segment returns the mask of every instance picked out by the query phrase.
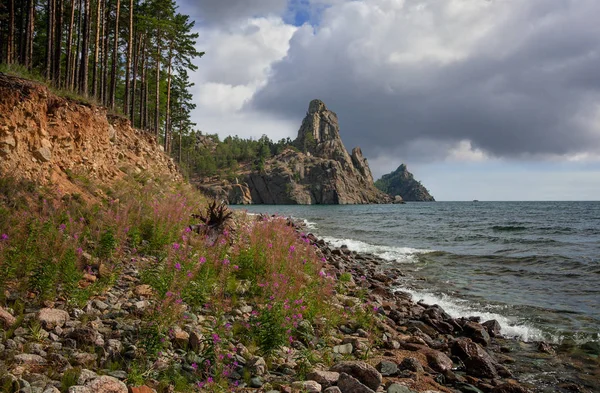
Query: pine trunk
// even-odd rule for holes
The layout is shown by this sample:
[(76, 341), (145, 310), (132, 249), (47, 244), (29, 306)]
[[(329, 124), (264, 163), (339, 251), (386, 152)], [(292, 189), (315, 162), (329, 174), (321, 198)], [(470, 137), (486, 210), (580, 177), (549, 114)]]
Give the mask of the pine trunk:
[(134, 42), (133, 41), (133, 0), (130, 0), (129, 8), (129, 34), (127, 56), (126, 63), (125, 84), (124, 101), (123, 105), (124, 113), (127, 114), (129, 113), (130, 89), (130, 79), (131, 69), (132, 55), (133, 51), (132, 50)]
[(155, 135), (158, 139), (159, 134), (160, 110), (160, 72), (161, 50), (160, 44), (161, 36), (161, 32), (159, 27), (157, 34), (157, 45), (156, 68), (156, 83), (155, 90), (156, 94), (155, 119), (154, 125), (155, 129)]
[(76, 0), (71, 0), (71, 10), (70, 21), (67, 35), (66, 52), (67, 57), (66, 60), (66, 79), (65, 84), (67, 88), (71, 88), (71, 71), (73, 66), (72, 59), (73, 34)]
[(116, 86), (117, 78), (118, 48), (119, 27), (120, 9), (120, 0), (117, 0), (116, 7), (115, 27), (114, 36), (113, 53), (112, 58), (111, 77), (111, 81), (109, 101), (109, 107), (114, 111), (115, 105)]
[(139, 60), (143, 35), (143, 34), (138, 37), (136, 41), (136, 48), (133, 63), (133, 69), (132, 82), (131, 93), (130, 114), (130, 118), (131, 124), (135, 126), (135, 102), (137, 82), (137, 73), (139, 64)]
[(78, 7), (76, 39), (76, 43), (72, 61), (73, 63), (73, 67), (71, 77), (72, 85), (70, 89), (74, 91), (79, 89), (79, 80), (80, 64), (79, 57), (81, 45), (82, 26), (83, 2), (84, 1), (80, 0)]
[(25, 40), (25, 53), (24, 64), (26, 68), (30, 71), (32, 67), (33, 49), (34, 28), (35, 20), (35, 0), (28, 0), (27, 7), (26, 37)]
[(172, 77), (171, 75), (172, 71), (173, 41), (170, 41), (169, 46), (169, 57), (168, 61), (167, 82), (167, 100), (166, 104), (165, 125), (165, 152), (170, 153), (171, 149), (171, 111), (170, 107), (171, 103), (171, 81)]
[[(53, 22), (54, 24), (54, 0), (48, 0), (47, 5), (47, 35), (46, 58), (46, 78), (50, 80), (52, 79), (52, 73), (51, 75), (52, 67), (53, 41), (54, 33)], [(10, 64), (10, 53), (9, 51), (8, 58)]]
[(141, 71), (142, 69), (140, 92), (140, 102), (139, 106), (140, 120), (140, 128), (146, 130), (146, 116), (145, 118), (147, 103), (146, 98), (147, 86), (146, 77), (147, 73), (146, 48), (146, 38), (144, 38), (143, 47), (141, 54), (142, 58)]
[(92, 74), (92, 95), (96, 100), (98, 97), (98, 69), (100, 50), (99, 46), (100, 38), (100, 30), (102, 7), (102, 0), (97, 0), (96, 11), (96, 24), (95, 29), (94, 52), (94, 56)]
[(144, 65), (144, 71), (143, 69), (144, 74), (143, 79), (144, 77), (144, 86), (143, 99), (141, 105), (143, 102), (143, 129), (148, 130), (149, 125), (148, 118), (148, 111), (149, 107), (148, 96), (149, 91), (148, 74), (149, 60), (146, 53), (145, 58)]
[(83, 26), (82, 31), (83, 35), (82, 40), (79, 80), (79, 91), (82, 95), (87, 97), (88, 93), (88, 82), (89, 60), (89, 46), (90, 28), (91, 14), (90, 16), (91, 5), (90, 0), (85, 0), (84, 7)]
[(110, 3), (106, 2), (104, 5), (104, 14), (102, 30), (102, 50), (103, 58), (101, 92), (102, 99), (101, 101), (104, 105), (108, 105), (108, 93), (107, 95), (108, 87), (108, 56), (109, 58), (108, 41), (109, 29), (108, 24), (110, 13)]
[(14, 0), (8, 0), (8, 10), (9, 14), (8, 23), (7, 46), (7, 63), (11, 65), (14, 61), (14, 56), (15, 52), (14, 48), (15, 42), (15, 5)]
[(61, 65), (62, 41), (62, 26), (63, 22), (62, 18), (63, 12), (63, 0), (55, 0), (55, 5), (54, 18), (55, 16), (54, 29), (55, 35), (53, 48), (54, 52), (53, 57), (53, 80), (56, 87), (61, 87), (61, 72), (62, 74)]

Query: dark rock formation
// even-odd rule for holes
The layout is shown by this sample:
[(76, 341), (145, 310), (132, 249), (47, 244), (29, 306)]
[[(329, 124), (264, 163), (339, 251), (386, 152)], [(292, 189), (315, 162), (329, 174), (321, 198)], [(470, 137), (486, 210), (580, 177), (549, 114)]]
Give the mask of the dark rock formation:
[(199, 186), (211, 194), (227, 201), (232, 204), (348, 204), (391, 203), (393, 198), (374, 187), (373, 178), (367, 161), (363, 156), (360, 148), (354, 148), (351, 155), (346, 149), (340, 137), (337, 115), (328, 109), (321, 100), (312, 100), (292, 147), (286, 149), (278, 155), (267, 160), (260, 171), (254, 170), (239, 174), (239, 179), (244, 182), (238, 186), (227, 183)]
[(394, 196), (400, 195), (404, 201), (422, 201), (431, 202), (436, 200), (429, 193), (428, 191), (419, 181), (415, 180), (413, 174), (408, 171), (406, 165), (402, 164), (394, 171), (388, 174), (382, 176), (382, 178), (376, 181), (375, 186), (382, 191)]

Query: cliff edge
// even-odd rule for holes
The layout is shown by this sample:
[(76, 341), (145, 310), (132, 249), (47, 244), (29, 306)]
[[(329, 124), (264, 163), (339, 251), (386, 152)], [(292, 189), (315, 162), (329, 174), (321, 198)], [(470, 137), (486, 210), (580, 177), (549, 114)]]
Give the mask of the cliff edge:
[(33, 181), (42, 185), (50, 184), (58, 187), (62, 192), (79, 194), (85, 197), (94, 197), (72, 178), (96, 180), (107, 185), (122, 178), (127, 173), (150, 177), (165, 175), (172, 179), (181, 179), (172, 160), (163, 151), (150, 134), (132, 128), (128, 120), (108, 113), (105, 108), (86, 103), (60, 97), (41, 84), (0, 73), (0, 174)]

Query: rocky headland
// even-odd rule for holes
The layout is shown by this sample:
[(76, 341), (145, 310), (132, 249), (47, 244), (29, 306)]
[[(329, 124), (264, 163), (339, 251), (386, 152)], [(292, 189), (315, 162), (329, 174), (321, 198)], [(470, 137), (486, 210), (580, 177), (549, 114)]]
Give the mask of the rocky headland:
[(411, 172), (409, 172), (405, 164), (401, 164), (396, 170), (383, 176), (375, 182), (375, 186), (382, 191), (395, 197), (400, 195), (404, 201), (432, 202), (436, 200), (423, 185), (421, 182), (416, 180)]
[(390, 203), (392, 198), (375, 187), (370, 168), (359, 147), (354, 148), (351, 154), (346, 150), (341, 139), (337, 115), (326, 107), (321, 100), (312, 100), (309, 105), (308, 111), (298, 132), (297, 137), (291, 146), (279, 154), (267, 160), (259, 171), (246, 167), (237, 174), (237, 182), (230, 182), (222, 179), (212, 182), (203, 179), (198, 186), (204, 191), (231, 204), (349, 204)]

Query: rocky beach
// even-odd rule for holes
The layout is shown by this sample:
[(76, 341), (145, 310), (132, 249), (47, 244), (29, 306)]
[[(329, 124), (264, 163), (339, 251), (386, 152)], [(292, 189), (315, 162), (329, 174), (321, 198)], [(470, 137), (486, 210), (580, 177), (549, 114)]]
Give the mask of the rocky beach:
[[(224, 368), (229, 387), (240, 391), (357, 393), (464, 392), (505, 393), (536, 392), (594, 392), (598, 382), (597, 358), (567, 355), (564, 348), (542, 342), (522, 342), (502, 335), (502, 327), (495, 320), (483, 321), (478, 318), (452, 318), (439, 306), (415, 301), (394, 284), (404, 274), (401, 269), (375, 255), (355, 253), (344, 246), (337, 248), (310, 234), (300, 224), (287, 220), (287, 227), (294, 227), (298, 237), (311, 246), (322, 259), (320, 273), (335, 289), (328, 301), (333, 313), (327, 318), (333, 320), (336, 312), (346, 317), (326, 331), (305, 320), (296, 325), (301, 337), (264, 356), (246, 347), (234, 332), (227, 333), (228, 359), (220, 358), (213, 367)], [(142, 267), (152, 266), (152, 260), (125, 257), (120, 275), (106, 291), (92, 298), (80, 309), (58, 299), (36, 306), (26, 301), (22, 303), (8, 293), (7, 302), (24, 307), (17, 320), (14, 309), (0, 308), (0, 321), (6, 332), (0, 344), (1, 385), (6, 392), (73, 393), (102, 392), (129, 392), (175, 391), (173, 384), (161, 385), (151, 377), (165, 370), (175, 370), (182, 374), (194, 374), (206, 360), (206, 350), (215, 339), (214, 324), (218, 318), (230, 326), (246, 325), (264, 305), (244, 301), (243, 290), (237, 305), (218, 317), (209, 307), (197, 312), (185, 312), (181, 321), (170, 328), (151, 367), (144, 371), (123, 367), (141, 354), (140, 338), (148, 334), (143, 315), (158, 303), (155, 289), (144, 282)], [(218, 391), (219, 387), (209, 378), (197, 384), (196, 389)], [(102, 274), (95, 268), (83, 277), (90, 285)], [(256, 215), (255, 220), (284, 220)], [(313, 351), (320, 353), (321, 357), (315, 360)]]

